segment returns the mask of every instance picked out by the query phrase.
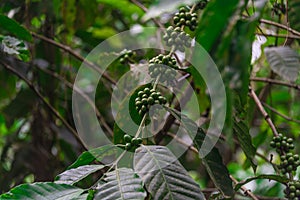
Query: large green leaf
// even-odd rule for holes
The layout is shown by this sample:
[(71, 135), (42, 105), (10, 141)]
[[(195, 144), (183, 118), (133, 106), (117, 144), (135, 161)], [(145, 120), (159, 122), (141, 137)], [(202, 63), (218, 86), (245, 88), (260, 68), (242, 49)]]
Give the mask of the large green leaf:
[(89, 175), (105, 167), (104, 165), (87, 165), (83, 166), (80, 166), (80, 167), (68, 170), (58, 175), (55, 179), (56, 180), (55, 183), (60, 184), (68, 184), (72, 185), (82, 180), (88, 176)]
[(288, 15), (291, 28), (296, 29), (294, 30), (300, 31), (300, 24), (299, 20), (300, 16), (300, 1), (298, 0), (289, 0), (288, 2), (289, 10)]
[(20, 39), (28, 41), (32, 41), (32, 37), (29, 31), (27, 30), (17, 22), (15, 20), (11, 19), (8, 17), (4, 15), (0, 14), (0, 29), (2, 29), (7, 31), (16, 36)]
[(14, 188), (7, 193), (3, 194), (0, 196), (0, 200), (5, 199), (12, 199), (33, 200), (31, 199), (38, 200), (56, 200), (73, 199), (75, 198), (79, 200), (80, 199), (86, 199), (84, 198), (79, 198), (79, 197), (84, 191), (84, 190), (76, 187), (64, 184), (57, 184), (49, 182), (48, 182), (43, 183), (23, 184)]
[(251, 165), (254, 171), (256, 171), (257, 164), (254, 158), (256, 153), (256, 149), (253, 145), (251, 136), (249, 133), (249, 129), (247, 125), (244, 121), (235, 119), (234, 121), (233, 130), (234, 134), (236, 135), (240, 145), (247, 158), (251, 163)]
[(223, 29), (226, 28), (231, 19), (231, 17), (234, 13), (239, 4), (239, 0), (229, 0), (225, 1), (213, 0), (208, 3), (208, 4), (200, 20), (198, 27), (196, 31), (196, 41), (203, 46), (203, 48), (207, 50), (209, 52), (212, 48), (214, 44), (215, 44), (222, 33)]
[(265, 54), (272, 70), (284, 79), (287, 80), (295, 82), (297, 79), (299, 75), (300, 68), (300, 64), (299, 60), (300, 58), (298, 53), (289, 47), (287, 46), (282, 46), (278, 47), (275, 47), (265, 48), (264, 51)]
[(78, 158), (72, 165), (67, 168), (69, 169), (76, 168), (84, 165), (88, 165), (94, 161), (96, 160), (97, 161), (101, 162), (104, 158), (112, 156), (114, 156), (116, 157), (122, 153), (122, 149), (113, 145), (107, 145), (87, 151), (82, 153)]
[[(224, 164), (221, 156), (217, 148), (205, 148), (208, 146), (213, 147), (213, 145), (202, 129), (197, 127), (197, 125), (190, 119), (186, 116), (181, 114), (175, 110), (170, 108), (166, 108), (176, 119), (180, 121), (185, 128), (188, 133), (189, 133), (190, 137), (194, 139), (194, 143), (198, 150), (207, 154), (201, 159), (215, 185), (223, 194), (225, 196), (230, 198), (233, 194), (233, 186), (231, 178), (230, 178), (228, 170)], [(203, 144), (205, 137), (208, 142), (204, 147)], [(196, 134), (194, 133), (196, 130)]]
[(111, 199), (118, 200), (140, 200), (144, 199), (147, 195), (143, 188), (143, 184), (141, 178), (136, 174), (135, 174), (133, 170), (128, 168), (120, 168), (106, 174), (104, 179), (106, 183), (98, 186), (95, 195), (95, 199), (108, 200), (113, 200)]
[(263, 174), (261, 175), (260, 175), (253, 177), (247, 179), (239, 183), (235, 186), (235, 190), (237, 191), (238, 190), (244, 185), (254, 180), (261, 179), (266, 179), (273, 180), (277, 182), (279, 182), (283, 184), (285, 184), (289, 182), (289, 179), (287, 177), (278, 175), (270, 174)]
[(199, 187), (189, 175), (182, 165), (178, 162), (176, 157), (172, 154), (168, 148), (163, 146), (145, 146), (143, 145), (137, 149), (134, 158), (134, 168), (135, 170), (143, 180), (148, 191), (152, 196), (154, 200), (159, 200), (163, 199), (174, 200), (182, 199), (187, 200), (201, 200), (205, 199)]

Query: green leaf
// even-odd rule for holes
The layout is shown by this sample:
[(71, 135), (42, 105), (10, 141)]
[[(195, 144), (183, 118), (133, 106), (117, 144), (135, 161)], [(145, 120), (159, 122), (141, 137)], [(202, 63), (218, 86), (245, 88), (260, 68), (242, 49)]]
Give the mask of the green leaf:
[(300, 64), (299, 60), (300, 58), (298, 53), (289, 47), (287, 46), (283, 46), (279, 47), (275, 47), (265, 48), (264, 51), (265, 54), (272, 70), (284, 79), (290, 81), (295, 82), (297, 79), (299, 75), (300, 68)]
[(7, 31), (14, 35), (20, 39), (28, 41), (32, 41), (32, 37), (29, 31), (22, 26), (17, 22), (15, 20), (11, 19), (8, 17), (4, 15), (0, 14), (0, 29), (2, 29)]
[(225, 73), (224, 78), (227, 87), (235, 91), (235, 95), (238, 95), (243, 106), (247, 103), (248, 93), (249, 79), (250, 75), (251, 65), (252, 45), (255, 38), (255, 32), (267, 0), (263, 0), (258, 3), (256, 8), (255, 15), (247, 19), (240, 19), (235, 22), (233, 20), (234, 25), (232, 28), (227, 30), (228, 34), (225, 34), (221, 44), (218, 50), (217, 56), (221, 61), (226, 60), (220, 65)]
[(152, 6), (151, 5), (147, 12), (143, 17), (144, 22), (145, 21), (148, 20), (152, 18), (158, 17), (167, 12), (172, 12), (176, 10), (179, 6), (184, 5), (190, 5), (196, 2), (198, 0), (166, 0), (162, 1), (159, 1), (159, 3)]
[[(227, 26), (231, 19), (230, 17), (233, 15), (240, 1), (238, 0), (229, 0), (225, 1), (213, 0), (208, 3), (206, 8), (205, 9), (201, 19), (199, 20), (199, 24), (195, 34), (196, 36), (196, 41), (203, 46), (203, 48), (207, 50), (209, 52), (217, 41), (217, 40), (221, 35), (223, 31)], [(208, 29), (209, 30), (209, 34), (207, 34)]]
[(294, 30), (300, 31), (300, 24), (299, 20), (300, 16), (300, 1), (298, 0), (289, 0), (288, 4), (289, 8), (288, 15), (291, 28), (296, 29)]
[(240, 145), (247, 158), (251, 163), (251, 165), (254, 171), (256, 171), (257, 166), (257, 162), (255, 160), (256, 148), (253, 146), (252, 141), (251, 135), (249, 133), (249, 129), (245, 122), (241, 120), (236, 119), (234, 120), (233, 131), (235, 135), (236, 135)]
[(134, 4), (132, 3), (127, 0), (121, 0), (123, 1), (117, 0), (97, 0), (98, 3), (101, 3), (106, 4), (112, 7), (113, 8), (117, 9), (117, 10), (122, 12), (124, 15), (131, 16), (133, 14), (138, 14), (140, 16), (142, 15), (143, 11), (138, 7)]
[(0, 200), (8, 199), (12, 199), (33, 200), (31, 199), (40, 200), (57, 200), (72, 199), (76, 198), (79, 200), (80, 199), (85, 199), (83, 198), (78, 198), (80, 194), (84, 192), (85, 191), (81, 189), (76, 187), (64, 184), (57, 184), (50, 182), (47, 182), (43, 183), (23, 184), (14, 188), (7, 193), (3, 194), (0, 196)]
[(187, 200), (201, 200), (205, 199), (199, 187), (189, 175), (182, 165), (178, 162), (177, 158), (173, 155), (167, 147), (161, 146), (145, 146), (143, 145), (136, 150), (134, 158), (134, 168), (135, 170), (143, 180), (148, 192), (153, 196), (151, 197), (155, 200), (165, 199), (172, 200), (182, 199)]
[(107, 145), (87, 151), (82, 153), (78, 158), (72, 165), (67, 168), (69, 169), (76, 168), (81, 166), (88, 165), (94, 161), (96, 160), (100, 162), (105, 158), (108, 157), (112, 156), (116, 156), (116, 157), (122, 153), (122, 149), (113, 145)]
[(287, 177), (278, 175), (268, 174), (263, 174), (261, 175), (260, 175), (253, 177), (247, 179), (237, 184), (236, 183), (235, 190), (235, 191), (239, 190), (242, 186), (254, 180), (261, 179), (266, 179), (273, 180), (280, 183), (285, 184), (289, 182), (290, 181)]
[(136, 175), (132, 169), (124, 168), (120, 168), (106, 174), (104, 179), (106, 183), (98, 186), (95, 195), (95, 199), (108, 200), (125, 200), (129, 199), (142, 200), (147, 196), (147, 194), (144, 190), (142, 181), (140, 177)]
[[(234, 192), (233, 191), (233, 184), (229, 174), (229, 172), (227, 168), (224, 164), (221, 156), (217, 148), (213, 148), (203, 159), (202, 157), (202, 162), (204, 165), (212, 180), (217, 188), (221, 191), (224, 196), (228, 198), (233, 196)], [(203, 130), (199, 128), (196, 136), (194, 142), (198, 150), (199, 149), (200, 149), (206, 136), (206, 135)]]
[[(226, 197), (233, 197), (233, 186), (228, 170), (224, 164), (221, 156), (217, 148), (212, 148), (209, 152), (203, 145), (204, 139), (207, 138), (208, 146), (213, 146), (203, 130), (196, 125), (193, 121), (186, 116), (181, 114), (177, 111), (171, 108), (165, 108), (178, 120), (182, 123), (191, 138), (194, 138), (194, 143), (198, 150), (206, 153), (206, 156), (202, 158), (202, 161), (206, 168), (206, 169), (215, 185), (222, 193)], [(195, 129), (196, 131), (196, 136), (195, 133)]]
[(89, 175), (105, 167), (104, 165), (86, 165), (84, 166), (79, 166), (81, 167), (71, 169), (64, 172), (58, 175), (55, 179), (56, 180), (55, 183), (60, 184), (67, 184), (72, 185), (82, 180), (88, 176)]

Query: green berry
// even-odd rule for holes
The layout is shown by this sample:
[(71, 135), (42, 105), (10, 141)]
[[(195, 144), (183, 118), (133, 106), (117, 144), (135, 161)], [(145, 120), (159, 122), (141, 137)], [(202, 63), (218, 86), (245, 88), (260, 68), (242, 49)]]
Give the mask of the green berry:
[(287, 141), (290, 145), (291, 144), (293, 143), (293, 139), (292, 138), (288, 138)]
[(127, 143), (131, 141), (131, 136), (127, 134), (125, 134), (124, 137), (123, 137), (125, 142)]
[(148, 103), (148, 102), (147, 98), (143, 98), (141, 102), (142, 102), (143, 105), (147, 105)]
[(294, 158), (292, 157), (291, 156), (288, 160), (289, 165), (290, 164), (293, 164), (294, 162)]
[(153, 105), (154, 103), (154, 99), (150, 96), (148, 99), (148, 104)]
[(150, 94), (150, 90), (147, 86), (144, 90), (144, 93), (148, 95)]
[(139, 97), (143, 97), (141, 96), (145, 93), (143, 91), (139, 91), (138, 94)]
[(132, 148), (132, 144), (130, 143), (126, 143), (125, 148), (126, 150), (130, 150)]
[(146, 112), (147, 110), (147, 108), (144, 104), (141, 108), (141, 111)]

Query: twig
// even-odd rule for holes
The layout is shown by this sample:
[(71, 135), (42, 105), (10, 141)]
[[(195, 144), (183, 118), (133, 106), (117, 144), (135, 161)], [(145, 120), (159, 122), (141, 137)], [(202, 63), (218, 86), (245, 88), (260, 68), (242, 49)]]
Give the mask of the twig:
[(297, 31), (285, 25), (272, 21), (264, 19), (260, 19), (260, 23), (268, 24), (274, 26), (278, 27), (282, 29), (284, 29), (294, 34), (295, 35), (300, 36), (300, 32)]
[(297, 123), (300, 123), (300, 120), (297, 120), (290, 117), (281, 113), (274, 108), (267, 104), (263, 102), (262, 101), (263, 106), (267, 107), (267, 108), (279, 116), (289, 121)]
[(251, 79), (250, 77), (250, 81), (265, 82), (271, 84), (281, 85), (296, 89), (300, 91), (300, 85), (295, 84), (282, 81), (273, 79), (265, 78), (256, 77), (252, 77)]
[[(148, 8), (147, 8), (142, 4), (136, 0), (131, 0), (132, 4), (133, 3), (140, 8), (145, 12), (148, 12)], [(163, 30), (165, 30), (164, 24), (163, 26), (162, 23), (158, 20), (154, 18), (151, 18), (152, 21), (156, 24)]]
[(250, 86), (249, 91), (250, 95), (253, 99), (258, 108), (266, 121), (269, 125), (272, 131), (275, 136), (278, 136), (278, 133), (274, 124), (271, 119), (269, 115), (265, 110), (261, 102), (252, 88)]
[(102, 74), (103, 77), (111, 83), (111, 84), (116, 85), (116, 81), (112, 78), (98, 66), (91, 62), (86, 60), (80, 55), (71, 49), (71, 47), (64, 45), (55, 41), (51, 39), (33, 32), (31, 32), (32, 36), (36, 38), (40, 39), (57, 47), (67, 52), (73, 56), (80, 61), (84, 63), (99, 73)]
[(6, 69), (10, 71), (24, 81), (36, 94), (42, 101), (50, 110), (57, 118), (61, 120), (61, 121), (71, 133), (77, 141), (84, 149), (84, 150), (88, 150), (87, 146), (85, 144), (81, 139), (73, 127), (63, 118), (55, 108), (51, 106), (43, 96), (35, 87), (32, 82), (25, 77), (9, 65), (1, 61), (0, 62)]
[(197, 154), (199, 153), (197, 149), (191, 144), (192, 145), (187, 144), (185, 141), (178, 137), (176, 137), (178, 136), (172, 133), (168, 132), (167, 131), (167, 135), (173, 138), (174, 139), (179, 143), (183, 145), (189, 149), (193, 152)]
[[(244, 193), (246, 195), (250, 197), (254, 200), (259, 200), (253, 193), (244, 186), (242, 186), (241, 189)], [(238, 182), (234, 177), (230, 175), (230, 177), (236, 185), (237, 183), (238, 185)]]
[(296, 39), (300, 39), (300, 36), (292, 35), (278, 34), (274, 34), (260, 33), (255, 33), (256, 35), (260, 35), (268, 37), (276, 37), (281, 38)]

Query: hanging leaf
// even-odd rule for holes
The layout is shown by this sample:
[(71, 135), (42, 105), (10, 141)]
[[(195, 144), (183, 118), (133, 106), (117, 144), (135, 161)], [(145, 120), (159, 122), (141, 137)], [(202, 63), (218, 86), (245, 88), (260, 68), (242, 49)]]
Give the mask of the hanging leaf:
[(145, 146), (143, 145), (137, 149), (134, 158), (134, 168), (135, 170), (143, 180), (148, 191), (152, 196), (154, 200), (166, 199), (171, 200), (183, 199), (186, 200), (201, 200), (205, 199), (199, 187), (189, 175), (182, 165), (178, 162), (177, 158), (173, 155), (167, 147), (161, 146)]
[(269, 63), (272, 70), (284, 79), (290, 81), (294, 82), (298, 79), (300, 69), (299, 54), (289, 47), (287, 46), (281, 46), (279, 47), (275, 47), (265, 48), (264, 50), (267, 60)]
[[(209, 52), (212, 48), (214, 44), (215, 44), (222, 33), (224, 28), (226, 28), (231, 19), (231, 17), (234, 13), (239, 4), (239, 0), (233, 0), (221, 1), (213, 0), (208, 3), (206, 8), (205, 9), (201, 19), (199, 20), (199, 24), (197, 29), (196, 32), (196, 41), (203, 46), (203, 48), (207, 50)], [(210, 34), (206, 34), (208, 29)], [(222, 15), (219, 14), (222, 13)]]
[(11, 19), (8, 17), (4, 15), (0, 14), (0, 30), (2, 29), (7, 31), (14, 35), (20, 39), (28, 41), (32, 41), (32, 37), (29, 31), (27, 30), (17, 22), (15, 20)]
[[(165, 108), (178, 120), (182, 123), (186, 130), (189, 134), (191, 138), (194, 138), (194, 143), (198, 150), (203, 152), (207, 152), (206, 156), (202, 158), (202, 161), (205, 166), (207, 171), (209, 174), (215, 185), (222, 193), (226, 197), (233, 197), (233, 186), (227, 167), (223, 164), (223, 160), (217, 148), (212, 148), (208, 153), (206, 149), (202, 144), (206, 136), (205, 132), (200, 128), (198, 128), (196, 124), (190, 119), (186, 116), (171, 108)], [(211, 142), (208, 139), (208, 145), (212, 146), (214, 145), (209, 143)]]
[(249, 129), (245, 123), (244, 121), (237, 121), (235, 118), (234, 123), (233, 130), (235, 135), (236, 135), (241, 147), (247, 158), (251, 163), (251, 165), (254, 171), (256, 171), (257, 165), (257, 164), (254, 158), (256, 153), (256, 150), (252, 143), (252, 139), (249, 133)]
[(107, 157), (113, 156), (116, 157), (122, 153), (122, 149), (113, 145), (107, 145), (87, 151), (82, 153), (78, 158), (72, 165), (67, 168), (69, 169), (76, 168), (82, 166), (91, 164), (95, 160), (100, 162)]
[(104, 179), (106, 183), (99, 186), (95, 194), (95, 199), (108, 200), (113, 200), (111, 199), (118, 200), (144, 200), (147, 195), (143, 188), (143, 184), (141, 178), (137, 175), (136, 175), (132, 169), (124, 168), (120, 168), (106, 174)]
[(237, 191), (238, 190), (244, 185), (254, 180), (261, 179), (266, 179), (273, 180), (277, 182), (279, 182), (283, 184), (285, 184), (289, 182), (289, 179), (287, 177), (278, 175), (270, 174), (263, 174), (261, 175), (260, 175), (253, 177), (247, 179), (239, 183), (235, 186), (235, 190)]
[(23, 184), (14, 188), (7, 193), (3, 194), (0, 196), (0, 200), (9, 199), (9, 200), (13, 199), (32, 200), (32, 199), (37, 200), (56, 200), (73, 199), (75, 198), (79, 200), (85, 200), (84, 196), (81, 198), (79, 198), (81, 194), (85, 191), (84, 190), (76, 187), (64, 184), (59, 184), (48, 182), (44, 182), (46, 183)]
[(89, 175), (104, 168), (106, 166), (102, 165), (87, 165), (85, 166), (80, 166), (80, 167), (68, 170), (58, 175), (55, 179), (56, 180), (55, 183), (60, 184), (68, 184), (72, 185), (82, 180), (88, 176)]

